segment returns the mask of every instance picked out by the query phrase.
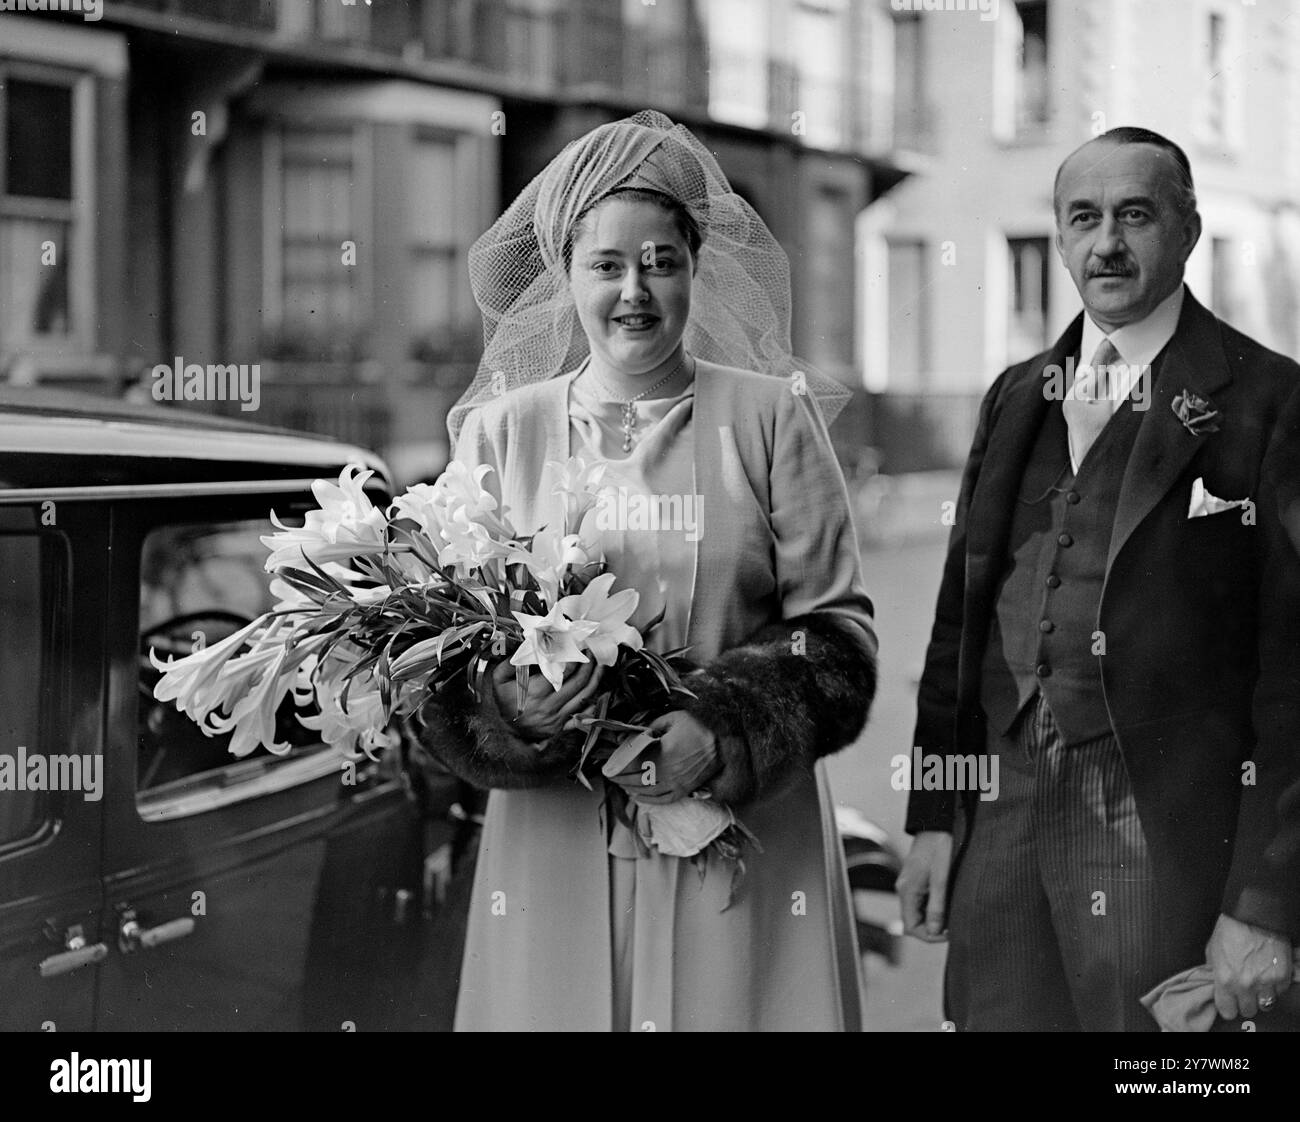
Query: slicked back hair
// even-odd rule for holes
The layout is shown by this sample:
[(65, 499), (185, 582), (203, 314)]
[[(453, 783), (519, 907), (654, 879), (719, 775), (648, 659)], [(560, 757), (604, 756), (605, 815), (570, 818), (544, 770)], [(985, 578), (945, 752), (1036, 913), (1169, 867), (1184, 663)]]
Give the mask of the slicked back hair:
[(1108, 131), (1078, 147), (1058, 167), (1054, 183), (1053, 202), (1054, 212), (1059, 213), (1059, 192), (1061, 173), (1071, 158), (1089, 144), (1099, 141), (1107, 141), (1114, 145), (1147, 144), (1162, 150), (1172, 159), (1174, 170), (1171, 184), (1176, 210), (1181, 218), (1188, 218), (1198, 208), (1189, 159), (1183, 149), (1175, 143), (1162, 135), (1146, 128), (1135, 126), (1119, 126)]

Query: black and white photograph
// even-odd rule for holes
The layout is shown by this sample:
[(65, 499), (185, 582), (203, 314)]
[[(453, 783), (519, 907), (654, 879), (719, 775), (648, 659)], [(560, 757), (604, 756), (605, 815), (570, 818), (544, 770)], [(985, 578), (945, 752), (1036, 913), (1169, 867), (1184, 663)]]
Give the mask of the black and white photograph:
[[(1300, 0), (0, 0), (0, 1029), (42, 1042), (24, 1077), (46, 1099), (85, 1093), (141, 1103), (198, 1069), (185, 1033), (810, 1032), (961, 1035), (932, 1054), (995, 1063), (989, 1032), (1095, 1034), (1073, 1061), (1097, 1099), (1248, 1097), (1267, 1074), (1264, 1036), (1300, 1027)], [(871, 1083), (923, 1046), (900, 1042)]]

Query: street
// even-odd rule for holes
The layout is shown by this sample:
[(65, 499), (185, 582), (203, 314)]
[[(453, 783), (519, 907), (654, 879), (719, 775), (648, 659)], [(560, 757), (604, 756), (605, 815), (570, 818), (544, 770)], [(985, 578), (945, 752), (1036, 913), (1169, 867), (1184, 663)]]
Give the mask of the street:
[[(835, 800), (855, 806), (889, 832), (894, 843), (905, 853), (910, 840), (903, 832), (907, 794), (890, 787), (890, 759), (897, 754), (910, 752), (915, 713), (915, 691), (923, 660), (941, 573), (945, 538), (934, 536), (905, 544), (863, 551), (867, 589), (874, 602), (880, 645), (879, 687), (867, 729), (853, 746), (828, 760)], [(938, 1031), (942, 1022), (941, 987), (944, 949), (907, 938), (899, 967), (873, 969), (868, 979), (868, 1000), (865, 1020), (868, 1031)], [(897, 916), (897, 907), (891, 907), (891, 919)]]

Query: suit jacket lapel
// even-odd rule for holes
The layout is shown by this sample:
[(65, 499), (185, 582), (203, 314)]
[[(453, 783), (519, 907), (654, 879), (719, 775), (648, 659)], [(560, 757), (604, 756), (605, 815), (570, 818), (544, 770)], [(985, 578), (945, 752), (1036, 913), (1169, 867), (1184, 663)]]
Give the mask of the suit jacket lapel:
[(989, 443), (967, 517), (967, 562), (980, 567), (980, 562), (998, 561), (1004, 549), (1025, 467), (1045, 417), (1049, 401), (1058, 386), (1062, 394), (1068, 387), (1067, 360), (1077, 351), (1082, 331), (1081, 315), (1066, 330), (1051, 349), (1031, 365), (1021, 378), (1006, 389), (989, 437)]
[(1121, 485), (1106, 572), (1139, 524), (1147, 517), (1179, 477), (1206, 437), (1189, 432), (1173, 411), (1172, 402), (1185, 390), (1212, 400), (1212, 395), (1231, 382), (1217, 319), (1193, 298), (1188, 290), (1175, 333), (1168, 344), (1155, 379), (1147, 415), (1142, 419)]

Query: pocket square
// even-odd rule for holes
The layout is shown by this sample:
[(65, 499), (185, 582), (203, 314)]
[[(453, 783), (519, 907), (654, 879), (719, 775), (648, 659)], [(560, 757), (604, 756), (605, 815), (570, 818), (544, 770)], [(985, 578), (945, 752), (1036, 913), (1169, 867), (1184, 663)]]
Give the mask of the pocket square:
[(1198, 477), (1192, 485), (1191, 496), (1187, 517), (1191, 519), (1215, 514), (1236, 508), (1245, 508), (1250, 502), (1249, 498), (1238, 500), (1226, 500), (1216, 497), (1206, 490), (1202, 477)]

